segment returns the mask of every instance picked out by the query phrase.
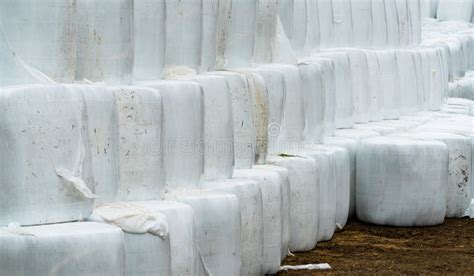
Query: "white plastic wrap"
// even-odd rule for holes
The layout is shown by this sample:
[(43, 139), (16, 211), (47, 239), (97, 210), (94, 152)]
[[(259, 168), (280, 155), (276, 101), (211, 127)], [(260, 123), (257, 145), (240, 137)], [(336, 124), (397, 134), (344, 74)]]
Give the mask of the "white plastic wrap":
[(276, 172), (280, 175), (281, 179), (282, 195), (282, 201), (281, 205), (282, 219), (281, 254), (281, 260), (285, 259), (289, 251), (290, 233), (290, 202), (291, 196), (290, 181), (287, 169), (283, 167), (270, 165), (257, 165), (252, 168), (258, 170), (263, 170), (267, 171)]
[(235, 170), (233, 177), (235, 179), (249, 179), (258, 182), (260, 188), (262, 193), (263, 219), (263, 274), (273, 274), (277, 273), (280, 265), (282, 240), (283, 220), (282, 210), (283, 206), (283, 197), (282, 199), (283, 190), (282, 183), (285, 179), (280, 176), (277, 172), (254, 169), (247, 169), (243, 170)]
[(261, 275), (263, 271), (263, 212), (262, 193), (258, 183), (252, 180), (238, 179), (228, 179), (219, 181), (203, 182), (201, 185), (203, 189), (234, 194), (239, 199), (241, 211), (241, 268), (240, 275)]
[(307, 56), (310, 52), (307, 42), (307, 37), (311, 30), (310, 30), (308, 25), (310, 16), (315, 16), (308, 14), (306, 0), (295, 0), (291, 1), (292, 6), (289, 7), (291, 12), (293, 13), (292, 20), (289, 27), (289, 33), (286, 34), (290, 40), (292, 47), (297, 55), (298, 56)]
[(204, 72), (211, 71), (215, 69), (217, 54), (217, 50), (220, 26), (219, 25), (220, 16), (222, 16), (221, 11), (222, 6), (228, 4), (224, 1), (222, 2), (218, 0), (203, 0), (201, 4), (202, 14), (202, 34), (201, 43), (200, 64), (199, 71)]
[(413, 51), (405, 50), (396, 50), (395, 52), (396, 54), (398, 69), (400, 87), (401, 109), (400, 108), (401, 115), (408, 115), (413, 113), (417, 111), (418, 97), (418, 93), (419, 91), (417, 85), (418, 80), (417, 77), (415, 64), (414, 53)]
[(201, 61), (202, 20), (202, 1), (188, 0), (175, 1), (173, 0), (166, 0), (166, 35), (165, 58), (166, 66), (187, 66), (197, 71)]
[(399, 23), (397, 12), (396, 2), (393, 0), (383, 0), (384, 2), (386, 18), (387, 30), (386, 29), (387, 39), (387, 46), (391, 48), (397, 48), (400, 46)]
[(133, 76), (134, 80), (152, 80), (161, 78), (163, 68), (165, 64), (166, 18), (165, 0), (156, 1), (152, 0), (141, 0), (133, 2), (133, 17), (134, 25), (133, 32), (134, 38), (133, 47), (134, 51), (133, 70)]
[(79, 222), (73, 223), (55, 224), (20, 228), (21, 232), (11, 231), (5, 227), (0, 230), (0, 245), (2, 249), (0, 253), (0, 273), (6, 275), (112, 275), (125, 275), (123, 234), (120, 228), (100, 223), (90, 222)]
[(372, 31), (373, 35), (372, 46), (375, 48), (381, 48), (386, 47), (388, 42), (387, 39), (387, 19), (385, 9), (385, 5), (384, 0), (371, 0), (372, 18)]
[(364, 140), (364, 139), (373, 137), (380, 136), (379, 133), (374, 131), (368, 130), (357, 129), (353, 128), (354, 129), (342, 129), (336, 130), (335, 135), (333, 136), (340, 137), (344, 137), (354, 139), (358, 141)]
[(108, 83), (117, 84), (129, 84), (133, 68), (133, 14), (132, 1), (128, 0), (109, 0), (101, 1), (77, 0), (77, 18), (81, 18), (77, 22), (77, 41), (76, 80), (104, 81)]
[(383, 96), (383, 119), (398, 119), (400, 115), (400, 104), (401, 102), (399, 77), (398, 72), (397, 60), (394, 51), (377, 51), (377, 54), (381, 71), (381, 77)]
[(416, 0), (394, 0), (397, 13), (398, 33), (399, 42), (399, 46), (404, 47), (410, 46), (412, 42), (411, 39), (411, 24), (408, 3), (410, 1), (418, 1)]
[(5, 225), (13, 221), (25, 225), (73, 221), (87, 217), (92, 211), (94, 184), (91, 168), (90, 153), (87, 140), (87, 116), (84, 100), (79, 89), (74, 86), (57, 86), (31, 85), (1, 89), (1, 137), (3, 142), (0, 147), (1, 156), (0, 160), (1, 168), (0, 177), (4, 192), (0, 201), (2, 212), (0, 219), (0, 225)]
[(448, 173), (447, 190), (446, 213), (446, 217), (462, 217), (466, 209), (468, 208), (471, 201), (471, 195), (470, 186), (472, 173), (471, 172), (471, 140), (466, 137), (454, 134), (434, 132), (417, 132), (415, 133), (409, 133), (401, 135), (421, 139), (437, 140), (446, 144), (448, 148)]
[(275, 45), (277, 33), (278, 11), (278, 5), (277, 5), (279, 1), (275, 0), (258, 0), (258, 6), (256, 22), (255, 38), (254, 55), (253, 61), (257, 63), (271, 63), (275, 54)]
[(189, 190), (182, 194), (178, 194), (175, 199), (192, 207), (194, 211), (196, 224), (196, 236), (200, 254), (207, 269), (210, 275), (240, 275), (241, 257), (240, 236), (241, 230), (240, 207), (239, 200), (235, 195), (227, 193), (218, 193), (193, 190)]
[(437, 18), (441, 21), (447, 21), (454, 20), (467, 22), (471, 22), (472, 11), (472, 7), (473, 3), (472, 0), (458, 0), (454, 1), (450, 0), (439, 0), (437, 11)]
[(410, 32), (410, 45), (414, 45), (415, 46), (419, 45), (421, 41), (422, 31), (421, 4), (420, 2), (424, 0), (409, 0), (407, 1), (408, 9), (409, 22)]
[(349, 59), (347, 53), (340, 51), (336, 51), (334, 52), (321, 52), (317, 54), (317, 56), (324, 57), (328, 58), (332, 60), (334, 64), (335, 75), (337, 80), (335, 83), (336, 101), (336, 105), (335, 124), (336, 128), (351, 128), (353, 125), (352, 118), (353, 108), (352, 82), (351, 75), (351, 69)]
[(406, 139), (399, 137), (381, 137), (366, 140), (361, 143), (357, 155), (357, 172), (356, 205), (358, 218), (362, 221), (382, 225), (405, 226), (423, 226), (441, 224), (444, 220), (446, 209), (446, 189), (448, 161), (447, 146), (441, 142)]
[(162, 154), (164, 163), (166, 188), (171, 190), (191, 188), (197, 188), (204, 171), (204, 153), (198, 148), (203, 141), (204, 115), (203, 98), (201, 87), (197, 83), (181, 81), (154, 81), (137, 83), (137, 85), (146, 86), (158, 90), (161, 96), (163, 104), (163, 145), (157, 144), (151, 149), (157, 154)]
[(376, 51), (367, 51), (366, 54), (369, 76), (369, 83), (370, 99), (368, 111), (369, 117), (369, 121), (379, 121), (383, 120), (383, 94), (381, 76), (381, 72), (380, 65)]
[(325, 89), (322, 78), (322, 68), (317, 63), (300, 63), (298, 66), (300, 73), (304, 96), (305, 112), (305, 117), (306, 123), (304, 137), (306, 143), (320, 143), (324, 135), (324, 121), (326, 97)]
[(322, 77), (322, 81), (325, 92), (325, 98), (324, 121), (324, 134), (328, 136), (332, 136), (335, 130), (336, 108), (336, 77), (335, 72), (334, 63), (331, 59), (323, 58), (318, 58), (313, 61), (321, 66)]
[(88, 148), (91, 154), (91, 168), (93, 173), (95, 192), (98, 196), (94, 204), (113, 201), (117, 198), (119, 179), (119, 161), (118, 150), (119, 146), (118, 125), (118, 116), (116, 102), (113, 91), (103, 86), (76, 86), (82, 93), (87, 110), (88, 124), (87, 123), (88, 143)]
[(351, 67), (353, 102), (354, 105), (353, 120), (354, 123), (367, 123), (369, 120), (369, 115), (370, 95), (368, 63), (365, 51), (356, 49), (351, 49), (347, 51), (350, 62)]
[(289, 156), (271, 156), (267, 159), (269, 164), (285, 167), (288, 171), (288, 176), (290, 183), (291, 198), (290, 199), (290, 242), (289, 247), (291, 251), (306, 251), (311, 250), (316, 246), (319, 214), (319, 204), (317, 200), (319, 192), (318, 186), (319, 178), (318, 170), (314, 159)]
[(0, 24), (3, 24), (6, 36), (14, 53), (24, 60), (27, 64), (39, 70), (58, 82), (73, 82), (75, 73), (76, 53), (76, 1), (69, 0), (65, 1), (48, 1), (47, 3), (29, 0), (5, 0), (0, 3)]
[(333, 9), (332, 0), (317, 0), (318, 4), (317, 16), (319, 19), (320, 46), (322, 48), (328, 48), (332, 46), (335, 40), (335, 33)]
[(334, 38), (333, 44), (330, 46), (335, 47), (350, 47), (354, 45), (353, 17), (352, 8), (352, 1), (338, 0), (332, 0), (332, 14), (333, 18)]
[(154, 89), (148, 88), (128, 86), (121, 87), (110, 87), (106, 88), (114, 93), (118, 115), (119, 148), (118, 146), (119, 169), (118, 200), (128, 201), (129, 200), (143, 200), (158, 199), (162, 198), (165, 189), (164, 180), (164, 170), (163, 157), (160, 151), (162, 147), (162, 133), (163, 129), (162, 106), (162, 100), (158, 91)]
[(352, 24), (354, 35), (354, 46), (356, 47), (367, 48), (371, 46), (373, 39), (373, 34), (372, 25), (373, 27), (372, 17), (371, 0), (351, 0)]

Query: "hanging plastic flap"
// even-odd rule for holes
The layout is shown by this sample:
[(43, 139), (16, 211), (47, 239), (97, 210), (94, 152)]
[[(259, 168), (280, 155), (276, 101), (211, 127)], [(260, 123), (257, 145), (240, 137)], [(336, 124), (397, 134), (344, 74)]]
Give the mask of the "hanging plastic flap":
[(3, 26), (7, 37), (15, 54), (20, 57), (29, 65), (39, 70), (58, 82), (73, 82), (75, 73), (76, 51), (76, 1), (69, 0), (63, 1), (49, 1), (47, 5), (43, 2), (39, 2), (30, 0), (5, 0), (0, 5), (0, 22)]
[(382, 86), (381, 86), (383, 98), (383, 119), (398, 119), (400, 115), (400, 106), (401, 102), (399, 77), (397, 61), (394, 51), (377, 51), (377, 55), (379, 62), (381, 74), (381, 80)]
[(77, 16), (81, 19), (77, 23), (77, 37), (76, 80), (81, 81), (85, 79), (99, 82), (104, 81), (111, 84), (130, 84), (133, 67), (133, 14), (132, 1), (128, 0), (109, 0), (101, 1), (77, 0)]
[(332, 47), (350, 47), (354, 46), (354, 33), (353, 26), (352, 9), (352, 5), (351, 1), (339, 0), (332, 0), (332, 11), (334, 31), (334, 39)]
[(471, 200), (471, 191), (470, 186), (472, 174), (471, 169), (471, 139), (467, 137), (454, 134), (429, 131), (424, 131), (422, 132), (404, 133), (402, 136), (412, 137), (416, 139), (435, 140), (445, 143), (448, 148), (448, 175), (447, 186), (446, 217), (462, 217), (465, 210), (469, 207)]
[(116, 227), (101, 223), (87, 222), (77, 222), (75, 223), (67, 223), (36, 226), (21, 228), (32, 235), (14, 234), (5, 230), (0, 230), (0, 244), (3, 249), (0, 253), (0, 265), (2, 274), (9, 275), (76, 275), (80, 272), (89, 275), (125, 275), (123, 236), (122, 231)]
[(240, 275), (258, 275), (262, 274), (263, 256), (263, 212), (262, 193), (258, 183), (252, 180), (240, 179), (225, 179), (225, 180), (205, 182), (202, 183), (202, 188), (211, 191), (216, 191), (234, 194), (238, 198), (240, 203), (241, 223), (241, 236), (240, 240), (241, 252), (241, 266)]
[(133, 2), (133, 30), (134, 40), (133, 80), (152, 80), (161, 78), (162, 72), (165, 66), (166, 19), (166, 7), (165, 0), (142, 0)]
[(269, 164), (281, 166), (288, 170), (288, 178), (290, 182), (290, 189), (291, 193), (290, 202), (290, 242), (289, 247), (292, 252), (307, 251), (315, 247), (317, 242), (317, 234), (319, 214), (319, 206), (315, 200), (319, 194), (319, 186), (318, 169), (314, 160), (305, 158), (288, 156), (271, 156), (268, 160)]
[(163, 131), (162, 100), (158, 91), (154, 89), (148, 88), (128, 86), (121, 87), (107, 87), (115, 96), (118, 115), (118, 129), (120, 142), (118, 147), (119, 161), (119, 175), (118, 200), (138, 200), (161, 199), (165, 190), (164, 180), (162, 132)]
[(90, 153), (88, 145), (86, 108), (80, 90), (75, 86), (58, 86), (33, 85), (8, 88), (2, 88), (0, 103), (2, 107), (2, 130), (1, 135), (4, 142), (0, 147), (2, 153), (0, 178), (6, 192), (1, 200), (1, 207), (4, 211), (0, 217), (0, 225), (5, 225), (12, 221), (25, 225), (73, 221), (87, 217), (92, 211), (93, 201), (77, 190), (75, 186), (81, 188), (85, 191), (94, 192), (94, 181), (90, 165)]
[(276, 274), (280, 265), (281, 258), (280, 254), (281, 250), (282, 231), (283, 229), (282, 206), (283, 200), (282, 196), (283, 190), (282, 183), (283, 179), (278, 172), (250, 169), (234, 171), (233, 179), (249, 179), (258, 182), (262, 193), (263, 219), (263, 274)]
[(441, 21), (458, 21), (471, 22), (472, 12), (472, 7), (473, 3), (472, 0), (458, 0), (454, 2), (450, 0), (439, 0), (436, 17)]
[(163, 142), (164, 150), (162, 151), (164, 164), (166, 188), (172, 190), (178, 190), (190, 188), (197, 188), (204, 172), (204, 153), (201, 148), (203, 142), (204, 128), (204, 114), (203, 97), (201, 87), (196, 83), (184, 81), (154, 81), (137, 83), (137, 85), (148, 87), (159, 90), (163, 104)]
[(335, 34), (334, 27), (334, 18), (332, 4), (332, 0), (318, 0), (318, 10), (317, 16), (319, 19), (320, 46), (322, 48), (329, 48), (333, 45), (334, 41)]
[(275, 54), (275, 46), (277, 34), (278, 10), (277, 0), (258, 0), (257, 4), (258, 6), (256, 21), (255, 41), (254, 52), (254, 56), (253, 61), (256, 63), (271, 63)]
[(441, 142), (406, 139), (399, 137), (381, 137), (366, 140), (361, 143), (357, 155), (357, 164), (356, 211), (359, 219), (366, 222), (383, 225), (402, 226), (418, 226), (437, 225), (444, 221), (446, 210), (446, 189), (448, 162), (447, 146)]
[(201, 62), (202, 20), (202, 0), (184, 0), (180, 1), (166, 0), (166, 34), (165, 61), (167, 66), (186, 66), (191, 68), (197, 70)]
[(244, 1), (240, 0), (226, 0), (231, 1), (232, 9), (231, 7), (230, 19), (227, 32), (227, 38), (225, 52), (226, 68), (245, 67), (249, 67), (252, 63), (254, 52), (255, 35), (257, 11), (257, 1), (253, 0), (248, 0)]
[(322, 68), (317, 63), (303, 63), (298, 66), (300, 73), (304, 95), (305, 113), (305, 131), (304, 135), (305, 143), (321, 143), (324, 135), (324, 121), (326, 97), (325, 92), (325, 88), (322, 77)]
[(366, 48), (371, 47), (373, 40), (373, 34), (372, 25), (373, 27), (372, 17), (371, 0), (351, 0), (352, 24), (354, 35), (354, 46), (359, 47)]
[[(241, 261), (240, 235), (241, 231), (240, 208), (239, 200), (235, 195), (228, 193), (221, 193), (195, 190), (186, 192), (177, 196), (176, 200), (191, 206), (195, 213), (196, 229), (196, 236), (200, 254), (204, 263), (208, 270), (210, 275), (240, 275)], [(208, 215), (212, 212), (212, 216)]]
[(119, 181), (119, 159), (118, 155), (119, 141), (117, 122), (118, 124), (117, 109), (114, 94), (104, 86), (79, 86), (76, 88), (81, 91), (87, 109), (88, 123), (87, 128), (88, 138), (88, 148), (91, 154), (91, 166), (94, 177), (95, 192), (98, 196), (94, 204), (113, 201), (116, 200)]
[(386, 9), (385, 5), (384, 0), (371, 0), (372, 18), (372, 27), (373, 37), (372, 46), (377, 49), (378, 48), (382, 48), (386, 47), (388, 43), (387, 24)]

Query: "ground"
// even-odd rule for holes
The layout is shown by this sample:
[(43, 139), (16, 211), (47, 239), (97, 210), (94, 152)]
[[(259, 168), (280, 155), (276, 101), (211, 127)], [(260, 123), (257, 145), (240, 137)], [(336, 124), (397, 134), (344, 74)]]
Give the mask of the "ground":
[(294, 254), (295, 256), (286, 258), (283, 265), (298, 265), (312, 263), (329, 263), (333, 269), (325, 272), (307, 271), (300, 271), (282, 272), (278, 275), (313, 275), (321, 273), (338, 274), (398, 273), (407, 274), (432, 273), (467, 274), (474, 275), (474, 219), (447, 219), (443, 225), (431, 227), (404, 228), (373, 226), (354, 221), (349, 222), (343, 231), (336, 233), (332, 241), (319, 243), (314, 251)]

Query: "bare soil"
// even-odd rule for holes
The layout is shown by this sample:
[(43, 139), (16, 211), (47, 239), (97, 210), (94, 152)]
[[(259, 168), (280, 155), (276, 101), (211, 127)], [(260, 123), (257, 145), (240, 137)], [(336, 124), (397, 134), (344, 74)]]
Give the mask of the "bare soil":
[(283, 265), (299, 265), (313, 263), (329, 263), (333, 269), (326, 271), (296, 271), (282, 272), (278, 275), (302, 275), (331, 274), (441, 274), (474, 275), (474, 219), (447, 219), (443, 225), (428, 227), (405, 228), (374, 226), (355, 221), (349, 222), (343, 231), (336, 233), (332, 241), (319, 243), (313, 251), (301, 253), (297, 253), (292, 257), (287, 257)]

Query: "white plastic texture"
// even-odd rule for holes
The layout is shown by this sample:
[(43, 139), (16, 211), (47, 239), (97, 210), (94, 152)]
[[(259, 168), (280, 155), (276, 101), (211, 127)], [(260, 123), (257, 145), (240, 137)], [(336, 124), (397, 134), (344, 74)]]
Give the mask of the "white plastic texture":
[(366, 54), (369, 76), (369, 87), (370, 99), (368, 112), (369, 116), (369, 121), (379, 121), (383, 120), (383, 94), (381, 76), (381, 72), (380, 65), (376, 51), (367, 51)]
[(158, 91), (150, 88), (127, 86), (120, 87), (107, 87), (113, 93), (116, 99), (116, 104), (118, 116), (119, 148), (118, 147), (119, 163), (119, 179), (117, 200), (127, 201), (132, 200), (142, 200), (159, 199), (163, 197), (164, 191), (164, 171), (163, 156), (160, 150), (162, 146), (162, 133), (163, 129), (162, 106), (162, 100)]
[(203, 189), (234, 194), (239, 199), (241, 211), (241, 238), (240, 242), (241, 250), (241, 268), (240, 275), (261, 275), (263, 271), (263, 212), (262, 193), (258, 183), (252, 180), (240, 179), (227, 179), (218, 181), (204, 182), (201, 185)]
[(74, 86), (63, 86), (29, 85), (1, 89), (1, 122), (2, 130), (1, 135), (4, 142), (0, 147), (2, 154), (0, 159), (1, 169), (0, 177), (4, 192), (1, 201), (2, 214), (0, 218), (0, 225), (5, 225), (13, 221), (26, 225), (73, 221), (87, 217), (92, 212), (93, 197), (76, 189), (80, 185), (90, 193), (94, 193), (94, 182), (91, 168), (90, 153), (87, 140), (87, 117), (85, 104), (80, 90)]
[(235, 179), (249, 179), (258, 182), (262, 193), (263, 219), (263, 274), (273, 274), (277, 273), (280, 265), (281, 253), (283, 222), (282, 207), (283, 209), (283, 197), (282, 199), (283, 190), (282, 183), (284, 180), (279, 173), (271, 171), (248, 169), (243, 170), (235, 170), (233, 177)]
[(133, 33), (134, 37), (133, 46), (134, 50), (133, 71), (133, 80), (152, 80), (161, 78), (162, 72), (165, 65), (166, 18), (165, 1), (143, 0), (138, 1), (134, 1), (133, 8)]
[(101, 223), (89, 222), (55, 224), (27, 227), (21, 227), (21, 233), (10, 232), (7, 228), (0, 229), (0, 245), (2, 249), (0, 253), (0, 272), (5, 275), (111, 275), (125, 275), (125, 260), (123, 235), (120, 228)]
[(292, 13), (292, 21), (289, 22), (290, 26), (287, 28), (290, 32), (286, 34), (290, 40), (292, 47), (297, 55), (298, 56), (307, 56), (310, 52), (307, 42), (307, 37), (310, 32), (309, 26), (308, 26), (310, 14), (308, 14), (306, 0), (297, 0), (295, 1), (289, 1), (291, 6), (289, 8)]
[(395, 52), (396, 54), (400, 87), (401, 109), (400, 108), (401, 115), (408, 115), (413, 113), (417, 111), (418, 97), (419, 89), (418, 91), (417, 83), (418, 81), (416, 71), (414, 53), (413, 51), (405, 50), (396, 50)]
[(188, 0), (177, 1), (171, 0), (166, 0), (166, 35), (165, 58), (166, 66), (172, 67), (175, 66), (186, 66), (191, 68), (197, 70), (200, 64), (201, 60), (202, 20), (202, 1)]
[[(29, 65), (39, 70), (56, 81), (61, 82), (73, 82), (75, 74), (76, 52), (76, 1), (69, 0), (65, 1), (48, 1), (47, 5), (42, 2), (27, 0), (5, 0), (0, 5), (0, 24), (3, 24), (6, 36), (14, 53), (22, 59)], [(5, 66), (2, 62), (2, 67)]]
[(270, 165), (258, 165), (253, 167), (253, 169), (258, 170), (263, 170), (268, 171), (275, 172), (279, 174), (281, 178), (282, 196), (281, 208), (282, 216), (281, 256), (281, 260), (285, 259), (289, 251), (290, 233), (290, 203), (291, 195), (289, 174), (287, 169), (283, 167)]
[(367, 58), (364, 50), (351, 49), (347, 51), (351, 67), (353, 102), (354, 107), (353, 118), (353, 123), (367, 123), (369, 119), (370, 92), (369, 81), (369, 75)]
[(335, 135), (337, 137), (344, 137), (354, 139), (358, 141), (365, 140), (363, 139), (379, 136), (381, 135), (377, 132), (370, 130), (357, 129), (353, 128), (354, 129), (342, 129), (336, 130)]
[(319, 52), (317, 56), (328, 58), (332, 60), (334, 64), (335, 75), (337, 80), (335, 83), (336, 101), (336, 105), (335, 124), (336, 128), (351, 128), (353, 125), (352, 118), (353, 108), (352, 82), (351, 75), (351, 69), (349, 59), (347, 53), (340, 51), (331, 52)]
[(383, 119), (398, 119), (400, 115), (400, 106), (401, 102), (400, 87), (397, 60), (394, 51), (377, 51), (377, 54), (381, 71), (381, 77), (383, 96)]
[(197, 188), (202, 176), (204, 172), (204, 152), (198, 147), (203, 143), (204, 117), (203, 97), (201, 87), (196, 83), (184, 81), (154, 81), (137, 83), (137, 85), (150, 87), (159, 91), (163, 104), (163, 141), (162, 145), (158, 144), (151, 148), (157, 155), (161, 154), (163, 158), (165, 172), (165, 181), (166, 189), (175, 190), (179, 190), (189, 188)]
[(88, 140), (88, 148), (91, 154), (91, 168), (93, 173), (95, 192), (98, 196), (94, 203), (96, 204), (113, 201), (117, 198), (118, 188), (120, 182), (119, 177), (119, 159), (118, 150), (120, 142), (118, 128), (118, 116), (116, 100), (113, 91), (103, 86), (87, 86), (84, 85), (75, 87), (82, 93), (87, 111), (88, 122), (87, 126)]
[(383, 0), (384, 2), (386, 18), (387, 30), (386, 32), (387, 36), (387, 46), (391, 48), (397, 48), (400, 46), (399, 23), (396, 4), (394, 0)]
[(352, 1), (338, 0), (333, 0), (332, 3), (333, 29), (334, 27), (334, 40), (331, 46), (334, 47), (350, 47), (354, 45), (353, 15), (352, 10)]
[(325, 137), (323, 143), (329, 145), (340, 147), (346, 149), (349, 155), (350, 177), (349, 201), (349, 211), (348, 216), (351, 217), (355, 214), (355, 202), (356, 180), (356, 155), (359, 143), (357, 140), (349, 138), (341, 137)]
[(351, 0), (352, 24), (354, 35), (354, 46), (356, 47), (367, 48), (371, 46), (373, 41), (373, 33), (372, 26), (373, 24), (372, 19), (372, 15), (371, 0)]
[(335, 40), (335, 33), (333, 9), (332, 0), (317, 0), (318, 6), (318, 11), (317, 16), (319, 19), (320, 44), (320, 48), (331, 48)]
[(398, 35), (399, 41), (399, 47), (405, 47), (410, 46), (412, 42), (411, 31), (411, 24), (409, 10), (408, 1), (418, 1), (416, 0), (394, 0), (397, 13), (397, 17), (399, 36)]
[(288, 176), (290, 183), (291, 198), (290, 199), (290, 243), (289, 247), (291, 251), (306, 251), (311, 250), (316, 246), (319, 214), (319, 203), (317, 202), (319, 191), (318, 186), (319, 178), (318, 169), (314, 160), (309, 158), (304, 158), (293, 156), (271, 156), (267, 159), (269, 164), (285, 167), (288, 171)]
[(275, 46), (277, 33), (278, 11), (278, 0), (258, 0), (258, 7), (256, 21), (256, 23), (254, 53), (253, 61), (256, 63), (271, 63), (275, 54), (276, 48)]
[(387, 25), (387, 20), (385, 8), (385, 4), (383, 0), (371, 0), (372, 18), (372, 30), (373, 36), (372, 45), (375, 49), (380, 48), (386, 47), (388, 42)]
[(334, 63), (331, 59), (323, 58), (318, 58), (313, 61), (321, 66), (322, 78), (322, 82), (324, 87), (325, 95), (324, 100), (325, 98), (324, 121), (324, 134), (328, 136), (332, 136), (335, 130), (336, 108), (337, 103), (336, 102), (336, 77), (335, 72)]
[(193, 190), (188, 190), (182, 194), (177, 194), (176, 200), (191, 206), (194, 211), (196, 226), (196, 235), (199, 252), (208, 271), (212, 275), (240, 275), (241, 257), (240, 237), (241, 231), (240, 205), (238, 199), (235, 195), (228, 193), (209, 192)]
[(104, 81), (113, 84), (127, 84), (130, 82), (133, 68), (133, 17), (132, 1), (128, 0), (111, 0), (101, 1), (77, 0), (77, 17), (81, 19), (77, 21), (77, 39), (76, 80)]
[(458, 0), (454, 2), (450, 0), (439, 0), (437, 11), (437, 18), (441, 21), (456, 20), (458, 21), (471, 22), (472, 11), (472, 7), (473, 3), (472, 0)]
[(472, 174), (471, 171), (471, 142), (470, 138), (454, 134), (434, 132), (418, 132), (416, 133), (412, 133), (402, 134), (402, 136), (412, 137), (418, 139), (438, 140), (446, 144), (448, 148), (448, 175), (447, 190), (446, 213), (446, 217), (462, 217), (465, 211), (468, 207), (471, 201), (471, 195), (470, 186)]
[(444, 220), (446, 209), (446, 189), (448, 161), (448, 154), (446, 145), (440, 142), (405, 139), (401, 137), (382, 137), (365, 140), (361, 143), (357, 155), (357, 176), (356, 199), (357, 216), (362, 221), (381, 225), (404, 226), (423, 226), (441, 224)]
[(202, 14), (202, 33), (201, 44), (200, 63), (199, 72), (205, 72), (214, 70), (216, 65), (218, 40), (219, 36), (218, 34), (220, 29), (219, 23), (221, 12), (222, 5), (226, 5), (227, 3), (216, 0), (205, 0), (201, 2)]
[(416, 46), (420, 44), (422, 35), (421, 1), (424, 1), (422, 0), (408, 0), (407, 3), (408, 7), (408, 11), (410, 32), (410, 45)]
[(322, 77), (322, 67), (315, 63), (300, 63), (298, 66), (300, 72), (304, 94), (305, 114), (305, 120), (306, 120), (304, 137), (306, 143), (319, 143), (322, 141), (324, 134), (324, 121), (326, 97), (325, 88)]

